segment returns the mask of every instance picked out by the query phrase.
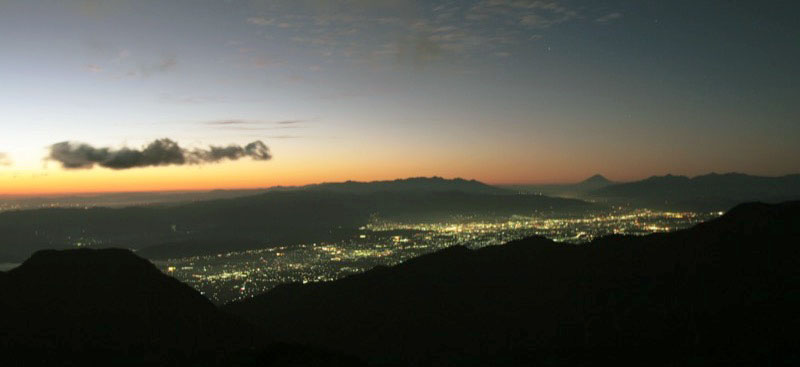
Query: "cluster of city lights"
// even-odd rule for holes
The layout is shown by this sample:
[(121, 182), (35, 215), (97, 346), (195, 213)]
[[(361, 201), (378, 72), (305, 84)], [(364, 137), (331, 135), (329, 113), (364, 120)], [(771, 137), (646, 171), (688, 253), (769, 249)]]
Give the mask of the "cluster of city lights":
[(668, 212), (618, 209), (610, 212), (576, 217), (542, 217), (516, 216), (484, 220), (467, 220), (463, 218), (433, 223), (405, 223), (374, 220), (361, 228), (358, 234), (347, 240), (285, 246), (265, 244), (265, 248), (207, 256), (197, 256), (157, 261), (157, 265), (165, 272), (191, 285), (215, 302), (222, 303), (253, 296), (285, 283), (302, 283), (330, 281), (368, 270), (378, 265), (394, 265), (414, 257), (456, 245), (472, 248), (503, 244), (513, 240), (535, 235), (547, 237), (557, 242), (576, 244), (585, 243), (599, 237), (612, 234), (645, 235), (651, 233), (678, 230), (715, 217), (720, 213)]

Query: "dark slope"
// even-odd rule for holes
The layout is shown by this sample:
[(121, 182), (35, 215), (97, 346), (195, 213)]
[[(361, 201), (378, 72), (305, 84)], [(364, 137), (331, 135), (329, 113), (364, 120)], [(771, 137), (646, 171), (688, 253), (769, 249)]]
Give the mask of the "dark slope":
[(228, 305), (223, 309), (260, 325), (275, 339), (321, 345), (390, 364), (451, 365), (545, 365), (643, 362), (647, 365), (765, 364), (798, 360), (793, 348), (795, 332), (800, 331), (800, 240), (800, 201), (778, 205), (750, 204), (739, 206), (723, 217), (681, 232), (640, 237), (608, 237), (583, 246), (559, 245), (538, 237), (473, 251), (458, 246), (387, 268), (382, 267), (332, 283), (284, 286), (250, 300)]
[(130, 365), (221, 365), (302, 365), (323, 362), (336, 364), (340, 361), (358, 365), (357, 361), (306, 348), (288, 345), (265, 345), (263, 335), (254, 327), (235, 317), (220, 311), (204, 297), (188, 286), (160, 272), (149, 262), (125, 249), (40, 251), (16, 269), (0, 275), (0, 364), (5, 365)]
[(39, 251), (20, 266), (4, 274), (0, 289), (2, 296), (0, 300), (0, 346), (9, 353), (16, 351), (15, 357), (24, 357), (22, 351), (31, 350), (38, 352), (27, 356), (35, 359), (62, 358), (74, 353), (79, 356), (95, 353), (102, 355), (125, 355), (130, 353), (138, 358), (147, 359), (172, 355), (178, 361), (220, 352), (220, 356), (251, 347), (257, 334), (253, 328), (235, 318), (222, 313), (204, 297), (188, 286), (162, 273), (149, 262), (134, 255), (128, 250), (108, 249), (99, 250)]
[(779, 177), (765, 177), (734, 173), (722, 174), (712, 174), (690, 178), (685, 176), (655, 176), (641, 181), (617, 184), (598, 189), (590, 193), (592, 197), (638, 205), (672, 209), (706, 210), (710, 211), (727, 210), (738, 203), (749, 201), (777, 202), (800, 199), (800, 175), (790, 175)]
[(208, 201), (170, 207), (140, 207), (117, 209), (96, 208), (88, 209), (44, 209), (0, 213), (0, 262), (20, 262), (36, 250), (72, 248), (77, 245), (108, 246), (141, 249), (151, 246), (158, 246), (142, 252), (144, 256), (158, 257), (221, 253), (233, 250), (325, 240), (332, 241), (353, 236), (358, 227), (365, 225), (373, 214), (388, 219), (431, 220), (458, 214), (469, 215), (530, 214), (537, 212), (569, 212), (594, 209), (595, 205), (583, 201), (521, 195), (479, 194), (456, 191), (386, 191), (364, 194), (318, 190), (273, 192), (249, 197)]

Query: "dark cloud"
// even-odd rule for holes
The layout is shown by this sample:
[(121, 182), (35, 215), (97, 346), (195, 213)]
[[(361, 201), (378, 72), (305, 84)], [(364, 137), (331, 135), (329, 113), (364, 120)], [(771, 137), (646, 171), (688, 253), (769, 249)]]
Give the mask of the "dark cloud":
[(174, 141), (165, 138), (154, 141), (144, 147), (140, 150), (127, 148), (116, 149), (106, 148), (97, 148), (84, 143), (62, 142), (51, 145), (49, 159), (61, 163), (62, 167), (68, 169), (87, 169), (92, 168), (96, 165), (113, 169), (126, 169), (153, 166), (214, 163), (224, 160), (236, 160), (246, 157), (262, 161), (272, 159), (269, 149), (262, 141), (256, 141), (244, 146), (232, 145), (222, 147), (218, 146), (210, 146), (206, 149), (195, 149), (189, 150), (181, 147)]
[(224, 159), (235, 160), (245, 157), (250, 157), (254, 160), (268, 160), (272, 158), (268, 147), (262, 141), (256, 141), (244, 146), (230, 145), (226, 147), (222, 147), (210, 146), (207, 150), (199, 149), (192, 150), (188, 155), (191, 161), (198, 163), (217, 162)]

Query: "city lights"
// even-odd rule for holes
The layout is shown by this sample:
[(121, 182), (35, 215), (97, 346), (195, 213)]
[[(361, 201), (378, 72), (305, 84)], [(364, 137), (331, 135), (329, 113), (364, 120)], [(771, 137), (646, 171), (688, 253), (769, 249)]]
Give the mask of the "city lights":
[(265, 248), (206, 256), (197, 256), (157, 261), (157, 265), (167, 273), (191, 285), (215, 302), (222, 303), (250, 297), (269, 290), (281, 284), (297, 282), (304, 283), (332, 281), (349, 275), (366, 271), (377, 265), (394, 265), (414, 257), (456, 245), (472, 248), (504, 244), (510, 241), (534, 235), (543, 236), (565, 245), (580, 245), (602, 236), (614, 234), (627, 235), (643, 235), (680, 229), (717, 217), (720, 213), (669, 212), (640, 209), (617, 209), (607, 212), (573, 217), (523, 216), (499, 217), (493, 220), (456, 216), (449, 221), (422, 223), (381, 221), (377, 218), (359, 229), (359, 233), (352, 238), (341, 241), (278, 246), (265, 243)]

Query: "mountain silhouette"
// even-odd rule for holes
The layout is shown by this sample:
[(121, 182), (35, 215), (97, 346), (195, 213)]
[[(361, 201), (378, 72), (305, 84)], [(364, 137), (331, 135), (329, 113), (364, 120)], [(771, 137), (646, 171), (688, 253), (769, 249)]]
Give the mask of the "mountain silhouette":
[(126, 250), (116, 249), (92, 250), (83, 249), (59, 251), (49, 250), (37, 252), (20, 266), (6, 273), (0, 273), (0, 342), (0, 361), (4, 365), (83, 365), (88, 362), (104, 365), (247, 365), (266, 358), (279, 365), (285, 361), (298, 360), (305, 353), (330, 360), (324, 353), (286, 345), (265, 345), (262, 333), (242, 320), (220, 311), (207, 299), (190, 287), (162, 273), (149, 262)]
[(684, 176), (667, 175), (663, 176), (654, 176), (644, 180), (634, 182), (617, 184), (601, 188), (591, 192), (588, 196), (620, 203), (625, 203), (637, 206), (647, 206), (660, 208), (711, 211), (726, 211), (738, 203), (749, 201), (777, 202), (800, 199), (800, 174), (777, 177), (755, 176), (737, 173), (718, 174), (712, 173), (691, 178)]
[(141, 250), (141, 254), (150, 258), (192, 256), (279, 245), (341, 240), (355, 237), (358, 229), (374, 218), (393, 220), (434, 221), (449, 219), (456, 215), (495, 218), (499, 215), (560, 213), (567, 214), (596, 210), (600, 206), (578, 200), (514, 194), (473, 181), (420, 178), (385, 182), (329, 184), (306, 190), (278, 190), (251, 196), (197, 202), (180, 205), (81, 209), (55, 208), (0, 212), (0, 262), (20, 262), (37, 250), (83, 247), (119, 247)]
[(509, 190), (526, 193), (568, 198), (579, 198), (584, 197), (588, 193), (606, 187), (615, 183), (609, 180), (601, 174), (596, 174), (586, 179), (577, 183), (561, 184), (529, 185), (512, 185), (504, 186), (504, 188)]
[(367, 194), (365, 193), (388, 192), (441, 192), (452, 191), (476, 194), (511, 194), (511, 192), (498, 187), (488, 185), (475, 180), (468, 180), (460, 178), (449, 179), (445, 179), (441, 177), (434, 176), (432, 177), (417, 177), (387, 181), (375, 181), (367, 182), (349, 181), (337, 183), (324, 183), (304, 186), (297, 188), (301, 190), (311, 190), (356, 193)]
[(608, 185), (613, 183), (613, 182), (607, 179), (607, 178), (600, 174), (596, 174), (583, 181), (580, 182), (580, 184), (588, 185), (603, 186)]
[(3, 204), (21, 209), (32, 209), (56, 206), (69, 207), (102, 207), (117, 208), (148, 205), (173, 205), (182, 203), (256, 195), (267, 191), (264, 189), (256, 189), (224, 190), (218, 189), (209, 191), (169, 191), (100, 193), (50, 196), (17, 197), (0, 195), (0, 208)]
[(800, 245), (800, 201), (774, 205), (745, 203), (720, 218), (679, 232), (641, 236), (609, 236), (585, 245), (564, 245), (536, 237), (476, 250), (456, 246), (391, 267), (383, 267), (328, 283), (284, 285), (257, 297), (224, 306), (225, 310), (261, 326), (271, 339), (321, 346), (360, 356), (379, 365), (583, 365), (609, 363), (628, 365), (747, 365), (794, 364), (800, 360), (793, 341), (800, 328)]

